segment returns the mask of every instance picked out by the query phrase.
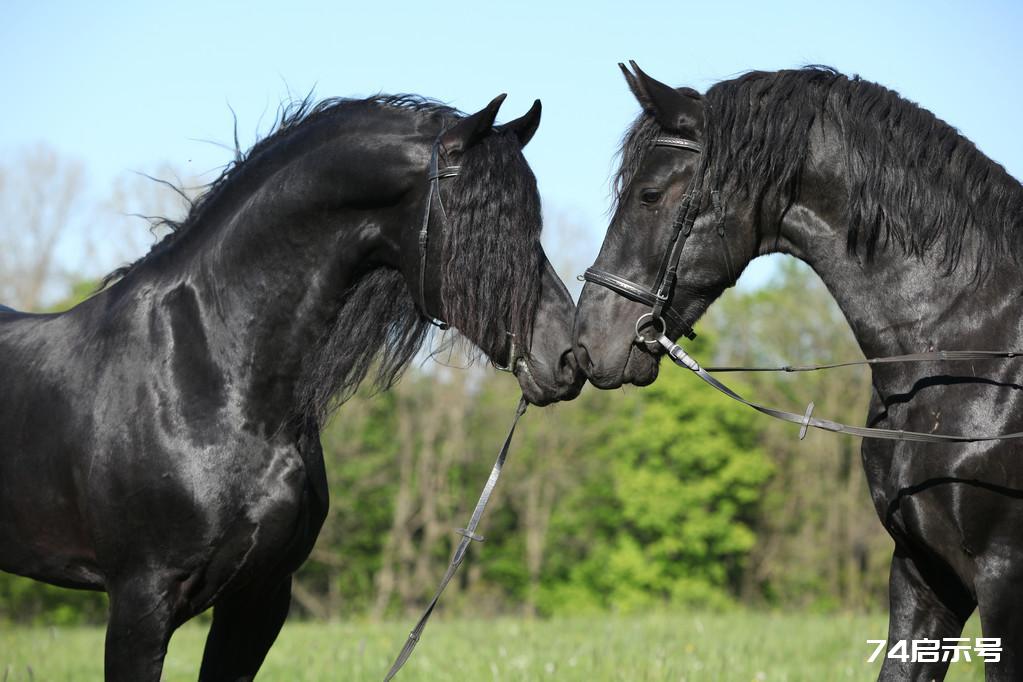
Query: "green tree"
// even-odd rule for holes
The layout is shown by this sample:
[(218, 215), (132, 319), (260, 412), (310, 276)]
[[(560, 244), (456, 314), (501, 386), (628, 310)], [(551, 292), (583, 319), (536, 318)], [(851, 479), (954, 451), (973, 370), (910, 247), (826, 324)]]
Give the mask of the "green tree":
[[(555, 542), (560, 548), (574, 548), (552, 563), (543, 605), (546, 611), (570, 610), (579, 604), (625, 611), (660, 605), (723, 605), (731, 602), (738, 589), (747, 557), (756, 540), (751, 524), (759, 509), (764, 484), (771, 477), (772, 465), (758, 442), (758, 416), (702, 384), (689, 373), (665, 364), (657, 381), (649, 387), (621, 395), (592, 426), (585, 481), (573, 494), (555, 523)], [(693, 349), (701, 353), (710, 346), (705, 339)]]
[[(751, 554), (742, 589), (744, 602), (803, 608), (883, 608), (887, 595), (887, 568), (892, 543), (876, 518), (860, 462), (860, 439), (812, 430), (803, 441), (797, 440), (794, 426), (758, 416), (761, 445), (774, 463), (776, 474), (764, 489), (764, 503), (754, 525), (758, 540)], [(732, 290), (711, 308), (702, 328), (711, 329), (720, 340), (711, 356), (701, 356), (701, 360), (715, 364), (766, 365), (801, 364), (863, 357), (847, 323), (823, 283), (809, 267), (792, 258), (785, 260), (769, 284), (756, 290)], [(848, 368), (821, 372), (786, 374), (748, 374), (743, 377), (750, 387), (748, 397), (800, 413), (811, 399), (816, 403), (814, 414), (853, 424), (863, 424), (870, 392), (870, 371), (864, 368)]]

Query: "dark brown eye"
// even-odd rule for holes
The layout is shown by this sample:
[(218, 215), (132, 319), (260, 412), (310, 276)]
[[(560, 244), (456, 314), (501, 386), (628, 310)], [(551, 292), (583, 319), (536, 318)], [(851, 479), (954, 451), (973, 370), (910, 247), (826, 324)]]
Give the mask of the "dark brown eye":
[(659, 201), (663, 194), (661, 190), (649, 188), (641, 191), (640, 199), (645, 204), (654, 204)]

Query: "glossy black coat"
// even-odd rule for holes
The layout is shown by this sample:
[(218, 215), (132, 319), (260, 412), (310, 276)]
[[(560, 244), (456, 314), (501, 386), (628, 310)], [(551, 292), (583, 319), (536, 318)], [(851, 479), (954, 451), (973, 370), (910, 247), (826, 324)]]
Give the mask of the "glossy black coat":
[[(249, 680), (254, 676), (288, 613), (291, 575), (309, 554), (327, 511), (328, 497), (316, 410), (300, 405), (302, 371), (358, 281), (382, 269), (405, 276), (403, 306), (425, 326), (425, 317), (416, 308), (419, 260), (418, 237), (428, 188), (427, 167), (433, 143), (444, 129), (443, 160), (452, 165), (492, 135), (517, 135), (520, 149), (537, 127), (539, 104), (524, 117), (497, 129), (493, 124), (502, 97), (469, 118), (419, 99), (347, 101), (292, 120), (217, 184), (176, 237), (133, 266), (119, 281), (66, 313), (42, 315), (0, 311), (0, 569), (62, 586), (107, 591), (111, 599), (106, 648), (106, 680), (128, 682), (159, 681), (167, 643), (175, 627), (212, 605), (216, 607), (200, 675), (203, 680)], [(531, 285), (539, 288), (530, 347), (516, 368), (525, 396), (536, 405), (575, 396), (583, 382), (571, 351), (572, 299), (543, 256)], [(433, 315), (445, 316), (439, 269), (447, 224), (432, 212), (426, 299)], [(521, 236), (538, 250), (539, 223), (521, 226)], [(482, 349), (499, 363), (508, 363), (508, 343)], [(525, 170), (519, 179), (535, 195), (535, 180)], [(490, 318), (499, 331), (507, 317), (495, 309)], [(486, 247), (488, 224), (475, 225)], [(468, 285), (496, 287), (510, 283), (479, 281)], [(450, 182), (440, 190), (452, 202)]]
[[(728, 152), (720, 150), (708, 160), (703, 190), (720, 189), (726, 205), (725, 235), (734, 276), (730, 276), (708, 201), (684, 248), (674, 304), (692, 325), (756, 255), (779, 252), (796, 256), (813, 267), (837, 301), (867, 358), (939, 349), (1020, 349), (1023, 345), (1023, 279), (1016, 256), (1023, 191), (1018, 182), (943, 123), (890, 91), (823, 70), (802, 73), (752, 74), (735, 102), (716, 98), (712, 109), (693, 90), (669, 88), (640, 72), (631, 84), (646, 113), (634, 132), (646, 125), (705, 143), (732, 145), (735, 168), (713, 168)], [(864, 441), (861, 453), (874, 507), (896, 546), (891, 566), (889, 647), (899, 640), (955, 638), (978, 605), (985, 636), (1002, 638), (1001, 662), (986, 664), (987, 680), (1023, 680), (1023, 614), (1018, 597), (1023, 574), (1023, 454), (1018, 441), (954, 444)], [(1023, 367), (1018, 360), (924, 365), (883, 365), (872, 368), (873, 393), (867, 423), (877, 427), (958, 434), (999, 434), (1023, 429)], [(697, 171), (699, 154), (651, 146), (630, 175), (595, 266), (652, 286), (679, 200)], [(661, 355), (634, 341), (634, 323), (648, 308), (587, 282), (576, 311), (576, 352), (592, 383), (602, 388), (653, 382)], [(783, 138), (803, 126), (798, 149), (769, 148), (735, 134), (739, 124), (715, 132), (716, 140), (707, 139), (717, 116), (740, 122), (756, 100), (746, 86), (764, 92), (789, 86), (784, 112), (757, 108), (747, 128)], [(943, 679), (948, 663), (911, 663), (887, 659), (879, 677), (884, 680)], [(876, 205), (879, 218), (916, 213), (921, 219), (888, 226), (871, 245), (867, 222), (849, 224), (857, 202)], [(871, 97), (869, 105), (887, 113), (876, 123), (861, 113), (858, 122), (844, 117), (845, 97)], [(795, 105), (807, 90), (824, 87), (814, 107)], [(749, 169), (767, 170), (750, 178)]]

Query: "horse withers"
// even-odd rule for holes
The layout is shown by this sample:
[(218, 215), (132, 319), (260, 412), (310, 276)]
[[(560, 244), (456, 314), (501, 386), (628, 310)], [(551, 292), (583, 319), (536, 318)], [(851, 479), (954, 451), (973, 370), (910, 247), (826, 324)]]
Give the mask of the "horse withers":
[(494, 124), (503, 96), (470, 116), (415, 95), (298, 103), (285, 113), (274, 131), (228, 169), (144, 258), (116, 272), (107, 288), (66, 313), (41, 315), (0, 311), (0, 569), (63, 586), (107, 591), (110, 599), (105, 668), (108, 682), (158, 682), (172, 630), (210, 605), (215, 608), (199, 677), (204, 680), (252, 680), (289, 612), (291, 576), (312, 549), (329, 503), (318, 430), (333, 405), (350, 394), (375, 364), (380, 385), (389, 386), (418, 351), (436, 317), (457, 329), (493, 361), (513, 370), (527, 400), (538, 405), (575, 397), (584, 381), (571, 348), (573, 301), (540, 247), (541, 213), (535, 179), (521, 152), (540, 122), (539, 101), (526, 115), (501, 126)]
[[(756, 255), (787, 252), (810, 264), (834, 296), (868, 358), (957, 349), (1019, 350), (1023, 341), (1019, 235), (1023, 232), (1023, 187), (948, 124), (886, 88), (824, 68), (752, 73), (713, 86), (704, 95), (688, 88), (675, 89), (647, 76), (633, 64), (633, 71), (621, 67), (644, 111), (626, 135), (616, 186), (616, 208), (602, 248), (582, 292), (576, 315), (575, 350), (591, 382), (601, 388), (654, 382), (664, 348), (650, 339), (683, 336)], [(985, 636), (1002, 640), (1001, 660), (985, 662), (988, 680), (1023, 680), (1023, 619), (1016, 597), (1023, 575), (1023, 465), (1016, 440), (948, 444), (868, 439), (861, 451), (875, 510), (896, 544), (890, 574), (889, 645), (957, 637), (977, 606)], [(989, 435), (1022, 431), (1023, 410), (1019, 361), (872, 365), (872, 397), (867, 424), (892, 431)], [(880, 676), (884, 680), (943, 679), (951, 657), (939, 661), (886, 658)]]

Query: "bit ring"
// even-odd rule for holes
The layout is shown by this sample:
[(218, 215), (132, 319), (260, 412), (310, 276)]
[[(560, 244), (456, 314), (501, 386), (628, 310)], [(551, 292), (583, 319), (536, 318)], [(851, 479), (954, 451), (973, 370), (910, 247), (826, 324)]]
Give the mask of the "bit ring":
[(647, 346), (655, 345), (657, 343), (656, 339), (647, 340), (639, 330), (643, 326), (645, 318), (649, 318), (652, 323), (660, 322), (661, 329), (658, 335), (664, 335), (666, 332), (666, 324), (662, 317), (656, 316), (651, 312), (642, 314), (636, 321), (635, 326), (635, 341)]

